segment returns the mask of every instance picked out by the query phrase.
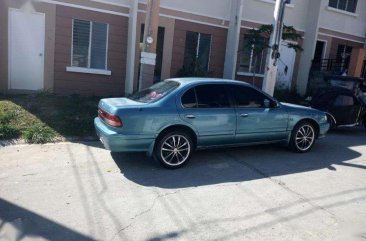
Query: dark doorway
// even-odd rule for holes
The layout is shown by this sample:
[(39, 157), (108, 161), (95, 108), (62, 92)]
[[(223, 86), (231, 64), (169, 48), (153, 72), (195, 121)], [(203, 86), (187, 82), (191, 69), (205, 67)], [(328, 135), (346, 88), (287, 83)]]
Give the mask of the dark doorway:
[(323, 41), (317, 41), (314, 55), (313, 64), (313, 68), (316, 68), (316, 70), (321, 70), (322, 66), (322, 61), (324, 57), (325, 47), (325, 42)]
[[(156, 57), (156, 61), (154, 73), (154, 83), (161, 81), (162, 66), (163, 54), (164, 43), (165, 29), (164, 27), (158, 27), (157, 43), (156, 52), (157, 56)], [(144, 31), (145, 24), (142, 24), (141, 26), (140, 43), (143, 43)]]
[(314, 57), (314, 62), (315, 60), (320, 61), (322, 59), (323, 59), (325, 48), (325, 42), (321, 41), (317, 41), (316, 46)]

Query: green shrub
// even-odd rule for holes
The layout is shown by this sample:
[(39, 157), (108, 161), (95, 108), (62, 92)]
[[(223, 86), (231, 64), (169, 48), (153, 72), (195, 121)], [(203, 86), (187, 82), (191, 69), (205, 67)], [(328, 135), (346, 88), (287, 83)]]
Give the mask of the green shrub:
[(21, 132), (17, 129), (9, 125), (5, 124), (0, 124), (0, 140), (4, 140), (11, 139), (19, 137), (20, 133)]
[(3, 124), (8, 124), (11, 120), (15, 118), (17, 114), (15, 111), (4, 112), (0, 111), (0, 126), (1, 124), (5, 125)]
[(46, 126), (42, 125), (37, 125), (29, 127), (23, 131), (23, 136), (27, 143), (43, 144), (48, 142), (52, 142), (56, 136), (55, 132), (53, 130)]

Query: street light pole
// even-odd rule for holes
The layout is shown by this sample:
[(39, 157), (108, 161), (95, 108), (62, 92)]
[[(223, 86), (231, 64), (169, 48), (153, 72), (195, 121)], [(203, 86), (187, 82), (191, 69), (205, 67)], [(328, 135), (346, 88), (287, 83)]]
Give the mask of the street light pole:
[(263, 81), (263, 85), (262, 90), (269, 94), (273, 96), (276, 82), (277, 72), (277, 61), (280, 57), (280, 47), (282, 38), (283, 26), (284, 13), (285, 9), (285, 5), (291, 1), (289, 0), (276, 0), (275, 11), (274, 9), (273, 30), (270, 39), (270, 48), (267, 55), (265, 72)]
[(140, 66), (139, 89), (144, 89), (148, 87), (153, 84), (154, 80), (154, 73), (156, 61), (156, 53), (157, 39), (159, 20), (160, 0), (148, 0), (147, 5), (145, 23), (143, 42), (143, 48), (141, 53)]

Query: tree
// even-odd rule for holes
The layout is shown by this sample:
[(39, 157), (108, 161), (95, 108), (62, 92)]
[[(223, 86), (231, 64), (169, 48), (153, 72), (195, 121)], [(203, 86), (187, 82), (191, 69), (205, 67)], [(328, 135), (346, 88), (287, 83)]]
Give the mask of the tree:
[[(257, 64), (257, 60), (260, 54), (265, 50), (271, 47), (268, 42), (273, 31), (273, 25), (270, 24), (266, 25), (262, 25), (257, 29), (250, 29), (245, 37), (245, 42), (244, 49), (252, 51), (253, 55), (254, 63), (250, 68), (253, 68), (253, 83), (254, 83), (256, 75), (255, 69)], [(283, 30), (282, 36), (282, 40), (290, 40), (296, 42), (303, 37), (298, 33), (294, 27), (284, 25)], [(297, 53), (299, 51), (303, 51), (303, 48), (298, 44), (289, 43), (286, 47), (294, 49)]]

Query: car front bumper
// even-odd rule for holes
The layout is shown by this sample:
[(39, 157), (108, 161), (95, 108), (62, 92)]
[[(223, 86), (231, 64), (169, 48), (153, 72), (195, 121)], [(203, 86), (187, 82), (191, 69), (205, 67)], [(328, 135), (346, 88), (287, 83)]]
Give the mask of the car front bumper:
[(150, 149), (153, 147), (155, 138), (150, 136), (140, 135), (126, 135), (118, 133), (114, 131), (107, 127), (105, 123), (103, 123), (97, 116), (94, 120), (95, 130), (96, 128), (96, 133), (102, 143), (106, 149), (115, 152), (138, 152), (151, 151)]
[(325, 123), (321, 123), (319, 126), (319, 134), (318, 138), (324, 138), (326, 133), (328, 132), (330, 128), (330, 124), (327, 122)]

